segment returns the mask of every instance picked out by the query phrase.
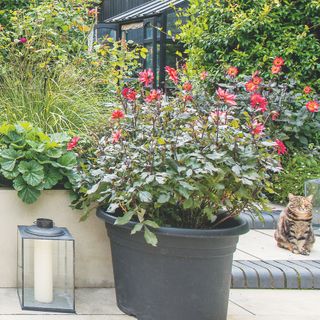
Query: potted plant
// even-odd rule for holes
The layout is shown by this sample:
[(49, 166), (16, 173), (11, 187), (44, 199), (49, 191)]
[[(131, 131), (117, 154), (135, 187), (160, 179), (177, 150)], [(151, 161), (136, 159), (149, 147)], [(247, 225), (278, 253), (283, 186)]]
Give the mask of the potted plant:
[(139, 78), (140, 84), (122, 89), (122, 105), (113, 110), (106, 134), (100, 141), (96, 165), (90, 176), (97, 181), (82, 200), (87, 205), (98, 200), (97, 215), (105, 222), (111, 242), (117, 302), (120, 309), (125, 313), (136, 316), (140, 320), (193, 320), (226, 319), (233, 256), (239, 236), (248, 231), (248, 225), (238, 217), (243, 209), (258, 211), (267, 203), (263, 191), (271, 187), (268, 181), (269, 173), (279, 168), (277, 143), (268, 138), (262, 118), (267, 101), (261, 96), (254, 105), (250, 103), (251, 93), (242, 88), (237, 93), (222, 85), (215, 87), (212, 94), (204, 91), (201, 83), (207, 76), (205, 72), (201, 73), (198, 81), (192, 83), (186, 70), (178, 71), (167, 66), (166, 70), (176, 89), (171, 97), (163, 95), (161, 91), (149, 88), (154, 78), (150, 69), (141, 72)]

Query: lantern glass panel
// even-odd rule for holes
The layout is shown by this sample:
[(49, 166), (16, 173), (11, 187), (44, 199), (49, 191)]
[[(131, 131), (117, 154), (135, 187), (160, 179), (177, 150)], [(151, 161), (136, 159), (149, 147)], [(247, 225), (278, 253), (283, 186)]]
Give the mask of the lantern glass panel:
[(18, 292), (21, 304), (23, 309), (68, 312), (74, 312), (74, 243), (73, 238), (69, 239), (65, 236), (61, 237), (53, 237), (43, 238), (30, 235), (26, 235), (26, 231), (20, 229), (21, 239), (18, 243)]
[(312, 195), (313, 197), (313, 224), (318, 226), (319, 228), (320, 226), (320, 179), (316, 179), (312, 180), (309, 180), (305, 182), (305, 195), (307, 196)]

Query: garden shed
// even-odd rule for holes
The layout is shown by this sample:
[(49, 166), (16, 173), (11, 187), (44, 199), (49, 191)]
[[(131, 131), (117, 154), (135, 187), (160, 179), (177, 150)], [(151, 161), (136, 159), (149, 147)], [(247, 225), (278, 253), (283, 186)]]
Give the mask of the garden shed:
[[(117, 40), (123, 39), (129, 41), (142, 45), (148, 49), (148, 54), (143, 66), (146, 69), (152, 69), (155, 75), (155, 87), (164, 87), (165, 73), (164, 67), (167, 65), (172, 66), (176, 66), (176, 51), (182, 48), (180, 43), (174, 41), (174, 37), (177, 33), (177, 29), (175, 23), (177, 19), (176, 11), (186, 6), (187, 0), (156, 0), (154, 1), (105, 1), (101, 18), (106, 19), (97, 25), (97, 34), (98, 38), (102, 38), (108, 35)], [(135, 2), (136, 6), (132, 7)]]

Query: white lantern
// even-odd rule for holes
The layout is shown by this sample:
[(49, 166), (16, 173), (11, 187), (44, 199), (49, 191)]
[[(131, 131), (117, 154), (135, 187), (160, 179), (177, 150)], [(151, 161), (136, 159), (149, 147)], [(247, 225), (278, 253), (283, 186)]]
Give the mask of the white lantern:
[(55, 227), (52, 220), (39, 218), (33, 226), (18, 226), (18, 268), (17, 273), (18, 289), (18, 293), (22, 309), (27, 310), (50, 311), (56, 312), (75, 313), (74, 282), (75, 273), (74, 266), (74, 258), (75, 244), (74, 239), (66, 228), (60, 227)]

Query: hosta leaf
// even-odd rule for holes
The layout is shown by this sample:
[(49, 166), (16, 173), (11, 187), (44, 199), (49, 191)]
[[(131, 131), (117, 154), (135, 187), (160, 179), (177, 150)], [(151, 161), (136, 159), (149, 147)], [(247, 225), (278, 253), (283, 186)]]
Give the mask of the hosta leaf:
[(1, 151), (0, 152), (0, 164), (3, 170), (10, 171), (12, 171), (14, 168), (16, 164), (16, 160), (22, 157), (23, 157), (23, 153), (21, 151), (19, 152), (13, 149), (12, 149), (8, 148), (10, 149), (5, 149)]
[(147, 243), (153, 246), (157, 246), (158, 240), (155, 234), (148, 229), (149, 228), (145, 227), (144, 237)]
[(183, 202), (183, 208), (186, 209), (191, 209), (189, 208), (193, 207), (193, 200), (194, 199), (191, 198), (187, 199), (187, 200)]
[(149, 203), (152, 202), (152, 196), (149, 192), (145, 191), (140, 191), (139, 193), (139, 197), (141, 202)]
[(18, 170), (16, 169), (11, 171), (1, 170), (1, 174), (7, 179), (12, 180), (18, 176), (19, 174)]
[(69, 152), (65, 154), (60, 158), (58, 159), (58, 163), (61, 167), (70, 169), (71, 168), (77, 165), (77, 158), (74, 152)]
[(61, 173), (56, 169), (55, 168), (51, 168), (48, 172), (46, 172), (44, 180), (44, 189), (52, 189), (63, 177)]
[(43, 181), (44, 177), (44, 170), (43, 166), (36, 161), (34, 160), (30, 160), (32, 161), (21, 161), (19, 164), (18, 169), (20, 173), (22, 173), (23, 178), (27, 183), (28, 184), (32, 186), (36, 186), (40, 184)]
[(18, 190), (18, 195), (22, 200), (24, 202), (28, 204), (31, 204), (35, 202), (39, 197), (41, 193), (40, 191), (33, 187), (29, 185), (25, 185), (25, 187), (19, 191)]
[(60, 158), (62, 155), (62, 150), (60, 149), (52, 148), (51, 150), (51, 148), (47, 150), (46, 153), (49, 157), (54, 158)]

